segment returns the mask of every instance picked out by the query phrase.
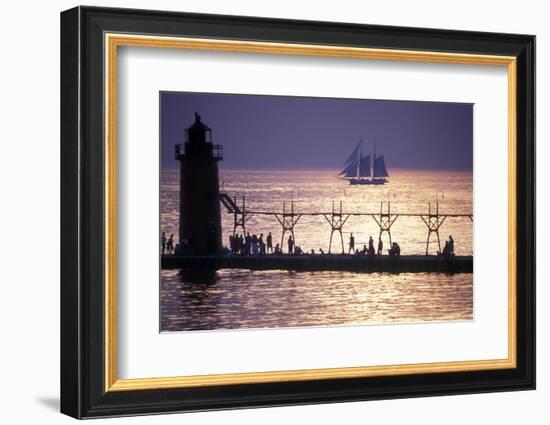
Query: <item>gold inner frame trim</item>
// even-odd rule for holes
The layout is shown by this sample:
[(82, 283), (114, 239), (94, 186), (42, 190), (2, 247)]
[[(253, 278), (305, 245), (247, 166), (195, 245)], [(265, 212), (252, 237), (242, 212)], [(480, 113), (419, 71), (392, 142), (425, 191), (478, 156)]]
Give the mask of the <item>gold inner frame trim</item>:
[[(104, 41), (105, 51), (105, 141), (105, 289), (105, 391), (126, 391), (279, 382), (418, 374), (423, 373), (440, 373), (505, 369), (515, 368), (517, 364), (516, 341), (516, 307), (516, 265), (517, 257), (516, 242), (516, 94), (517, 78), (515, 57), (471, 54), (331, 46), (209, 39), (168, 37), (106, 33)], [(133, 47), (162, 48), (251, 53), (331, 57), (459, 64), (505, 66), (508, 73), (508, 273), (508, 357), (504, 359), (351, 367), (241, 373), (126, 379), (117, 379), (116, 270), (116, 207), (116, 183), (117, 51), (120, 46)]]

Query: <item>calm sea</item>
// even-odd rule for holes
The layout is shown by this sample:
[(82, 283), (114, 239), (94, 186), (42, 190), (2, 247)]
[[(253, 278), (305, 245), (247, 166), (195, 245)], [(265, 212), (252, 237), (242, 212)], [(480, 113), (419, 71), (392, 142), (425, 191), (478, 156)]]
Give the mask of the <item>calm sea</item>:
[[(170, 331), (364, 324), (456, 320), (469, 320), (473, 318), (473, 274), (454, 275), (418, 273), (391, 274), (387, 273), (365, 274), (346, 272), (309, 272), (222, 270), (208, 276), (187, 275), (175, 270), (161, 270), (161, 331)], [(390, 201), (392, 214), (406, 213), (427, 214), (430, 201), (435, 212), (435, 199), (439, 198), (439, 214), (472, 214), (472, 173), (393, 170), (390, 183), (383, 186), (353, 186), (335, 177), (337, 171), (276, 171), (220, 170), (220, 183), (226, 193), (240, 197), (245, 196), (248, 210), (282, 212), (283, 202), (294, 200), (294, 212), (331, 212), (333, 200), (337, 208), (343, 202), (343, 212), (375, 213), (380, 211), (380, 203)], [(399, 243), (403, 255), (425, 254), (427, 229), (420, 217), (400, 216), (392, 227), (392, 240)], [(178, 234), (179, 170), (163, 170), (161, 177), (161, 229), (168, 233)], [(302, 216), (295, 228), (296, 243), (305, 251), (328, 251), (330, 226), (322, 216)], [(448, 218), (440, 228), (442, 246), (450, 234), (454, 237), (456, 255), (472, 255), (473, 224), (469, 218)], [(354, 234), (356, 248), (366, 244), (371, 235), (376, 242), (380, 230), (371, 216), (350, 216), (344, 227), (344, 246), (347, 251), (350, 232)], [(247, 230), (251, 235), (272, 232), (274, 244), (281, 241), (281, 226), (274, 216), (256, 215), (247, 220)], [(227, 245), (233, 230), (233, 216), (222, 211), (223, 244)], [(340, 236), (334, 235), (332, 252), (341, 252)], [(428, 250), (433, 254), (438, 250), (435, 237)], [(387, 236), (383, 236), (384, 250), (388, 248)]]

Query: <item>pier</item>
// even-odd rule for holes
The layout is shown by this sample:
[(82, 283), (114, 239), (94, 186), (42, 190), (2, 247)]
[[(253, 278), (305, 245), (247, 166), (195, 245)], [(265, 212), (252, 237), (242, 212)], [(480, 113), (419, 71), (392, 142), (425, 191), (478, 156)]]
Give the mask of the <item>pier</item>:
[(451, 257), (411, 255), (403, 256), (372, 256), (307, 254), (298, 256), (288, 255), (234, 256), (185, 256), (163, 255), (161, 259), (161, 269), (180, 269), (203, 270), (236, 269), (261, 270), (317, 271), (348, 271), (368, 273), (379, 272), (404, 273), (432, 272), (437, 273), (473, 273), (473, 256), (455, 256)]
[(221, 191), (219, 198), (227, 213), (232, 214), (234, 218), (233, 236), (239, 229), (246, 234), (246, 223), (249, 218), (255, 215), (265, 215), (274, 217), (280, 225), (282, 230), (281, 243), (281, 248), (283, 247), (285, 234), (290, 234), (295, 241), (295, 227), (302, 216), (320, 216), (330, 225), (330, 235), (328, 249), (328, 253), (331, 253), (334, 235), (335, 233), (340, 237), (341, 253), (345, 251), (344, 247), (343, 228), (350, 216), (357, 216), (374, 220), (379, 229), (379, 237), (386, 233), (389, 239), (390, 247), (392, 243), (391, 228), (399, 217), (416, 217), (420, 219), (418, 223), (423, 223), (427, 230), (426, 247), (425, 254), (428, 255), (431, 237), (435, 237), (437, 244), (437, 250), (441, 253), (441, 244), (439, 231), (443, 223), (448, 219), (465, 219), (473, 221), (473, 215), (461, 213), (444, 213), (440, 211), (438, 197), (433, 208), (430, 202), (426, 211), (392, 213), (390, 201), (381, 202), (379, 211), (347, 212), (343, 209), (343, 203), (339, 202), (338, 208), (333, 201), (331, 211), (307, 211), (301, 212), (295, 210), (294, 201), (284, 202), (281, 211), (248, 210), (246, 206), (246, 198), (242, 196), (240, 206), (236, 196), (232, 197)]

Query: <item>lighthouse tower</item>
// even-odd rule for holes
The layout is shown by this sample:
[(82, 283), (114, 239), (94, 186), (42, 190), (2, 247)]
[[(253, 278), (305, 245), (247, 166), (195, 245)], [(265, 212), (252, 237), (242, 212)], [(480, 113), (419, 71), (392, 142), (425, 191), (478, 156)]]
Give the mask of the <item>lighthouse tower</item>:
[(195, 122), (185, 132), (185, 145), (179, 144), (175, 146), (176, 159), (180, 161), (180, 196), (179, 239), (184, 254), (198, 256), (218, 254), (221, 249), (221, 221), (219, 199), (219, 184), (218, 161), (223, 160), (223, 150), (221, 145), (212, 145), (211, 129), (202, 122), (199, 114), (195, 112)]

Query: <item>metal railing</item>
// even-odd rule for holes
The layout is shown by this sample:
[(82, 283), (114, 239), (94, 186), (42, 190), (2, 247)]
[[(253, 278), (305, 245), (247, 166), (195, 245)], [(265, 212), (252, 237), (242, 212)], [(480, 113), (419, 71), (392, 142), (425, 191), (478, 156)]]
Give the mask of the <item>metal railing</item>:
[(183, 144), (175, 144), (175, 159), (180, 160), (184, 158), (184, 157), (201, 159), (206, 158), (211, 158), (219, 161), (223, 159), (223, 145), (217, 145), (209, 143), (204, 143), (196, 144), (187, 143)]

